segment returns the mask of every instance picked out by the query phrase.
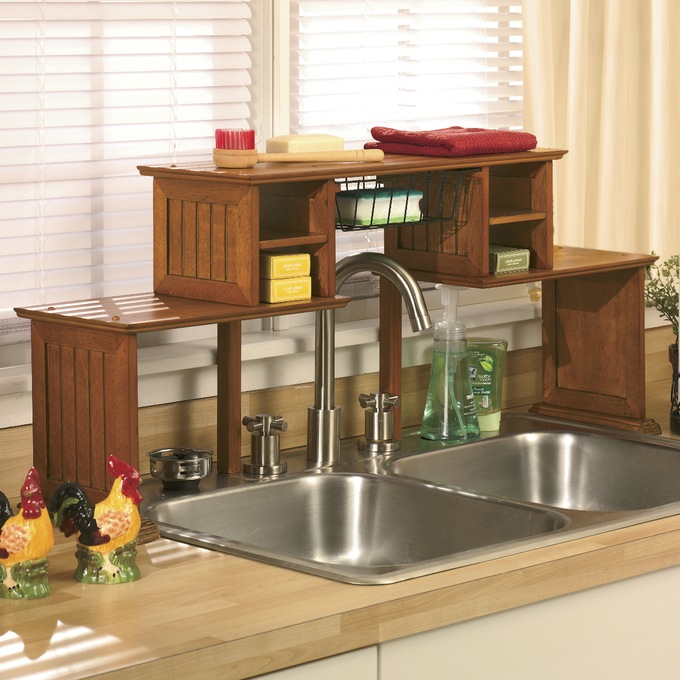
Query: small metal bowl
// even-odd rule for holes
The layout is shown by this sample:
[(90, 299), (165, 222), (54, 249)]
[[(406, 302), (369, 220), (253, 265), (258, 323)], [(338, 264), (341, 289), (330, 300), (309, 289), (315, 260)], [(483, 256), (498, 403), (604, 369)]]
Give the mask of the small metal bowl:
[(152, 476), (161, 480), (165, 489), (175, 490), (197, 488), (201, 479), (211, 474), (213, 451), (206, 449), (180, 448), (167, 448), (152, 451), (148, 453), (150, 461), (150, 471)]

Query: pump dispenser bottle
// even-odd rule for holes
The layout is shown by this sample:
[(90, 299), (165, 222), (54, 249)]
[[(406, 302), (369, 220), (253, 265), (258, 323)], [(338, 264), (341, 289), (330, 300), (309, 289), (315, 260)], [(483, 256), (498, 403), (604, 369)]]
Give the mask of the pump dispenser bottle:
[(424, 439), (461, 443), (478, 439), (480, 435), (480, 430), (472, 387), (467, 354), (467, 334), (465, 325), (456, 320), (458, 296), (457, 287), (440, 284), (436, 288), (441, 291), (443, 308), (443, 319), (434, 326), (434, 343), (430, 381), (420, 435)]

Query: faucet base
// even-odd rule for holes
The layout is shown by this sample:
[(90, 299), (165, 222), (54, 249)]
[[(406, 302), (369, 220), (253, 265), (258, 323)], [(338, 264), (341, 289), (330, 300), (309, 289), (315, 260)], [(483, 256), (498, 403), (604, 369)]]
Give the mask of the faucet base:
[(260, 477), (267, 476), (276, 476), (287, 473), (287, 463), (281, 463), (277, 465), (255, 465), (247, 462), (242, 464), (242, 469), (244, 473)]
[(400, 449), (401, 442), (392, 440), (390, 441), (368, 441), (362, 437), (357, 444), (357, 450), (364, 452), (368, 452), (375, 455), (380, 454), (396, 452)]
[(314, 466), (330, 465), (339, 462), (340, 444), (340, 418), (341, 408), (321, 409), (309, 406), (308, 411), (307, 446), (307, 461)]

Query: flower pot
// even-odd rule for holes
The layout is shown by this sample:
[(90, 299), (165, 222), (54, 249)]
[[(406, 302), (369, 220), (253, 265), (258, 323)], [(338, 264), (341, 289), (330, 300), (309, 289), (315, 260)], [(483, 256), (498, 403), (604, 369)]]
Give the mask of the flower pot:
[(669, 359), (673, 368), (673, 374), (671, 390), (670, 430), (675, 434), (680, 434), (680, 410), (679, 387), (678, 354), (678, 343), (669, 346)]

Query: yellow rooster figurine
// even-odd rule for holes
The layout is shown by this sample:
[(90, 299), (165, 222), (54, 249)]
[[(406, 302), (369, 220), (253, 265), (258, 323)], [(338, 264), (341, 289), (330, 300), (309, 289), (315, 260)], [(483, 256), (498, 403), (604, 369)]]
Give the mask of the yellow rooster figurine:
[(50, 595), (51, 591), (48, 581), (48, 561), (46, 557), (54, 545), (54, 536), (51, 522), (42, 493), (38, 474), (36, 468), (30, 468), (21, 490), (20, 512), (14, 516), (6, 496), (0, 491), (0, 576), (2, 580), (0, 587), (0, 598), (11, 599), (37, 599)]
[(115, 479), (108, 497), (95, 505), (90, 504), (84, 489), (78, 483), (66, 482), (57, 487), (51, 499), (49, 508), (54, 524), (67, 536), (77, 533), (78, 548), (76, 554), (79, 562), (73, 577), (78, 581), (85, 583), (122, 583), (137, 580), (141, 575), (136, 563), (136, 540), (141, 524), (138, 506), (142, 499), (139, 489), (140, 476), (138, 471), (120, 459), (110, 455), (107, 461), (108, 471)]

